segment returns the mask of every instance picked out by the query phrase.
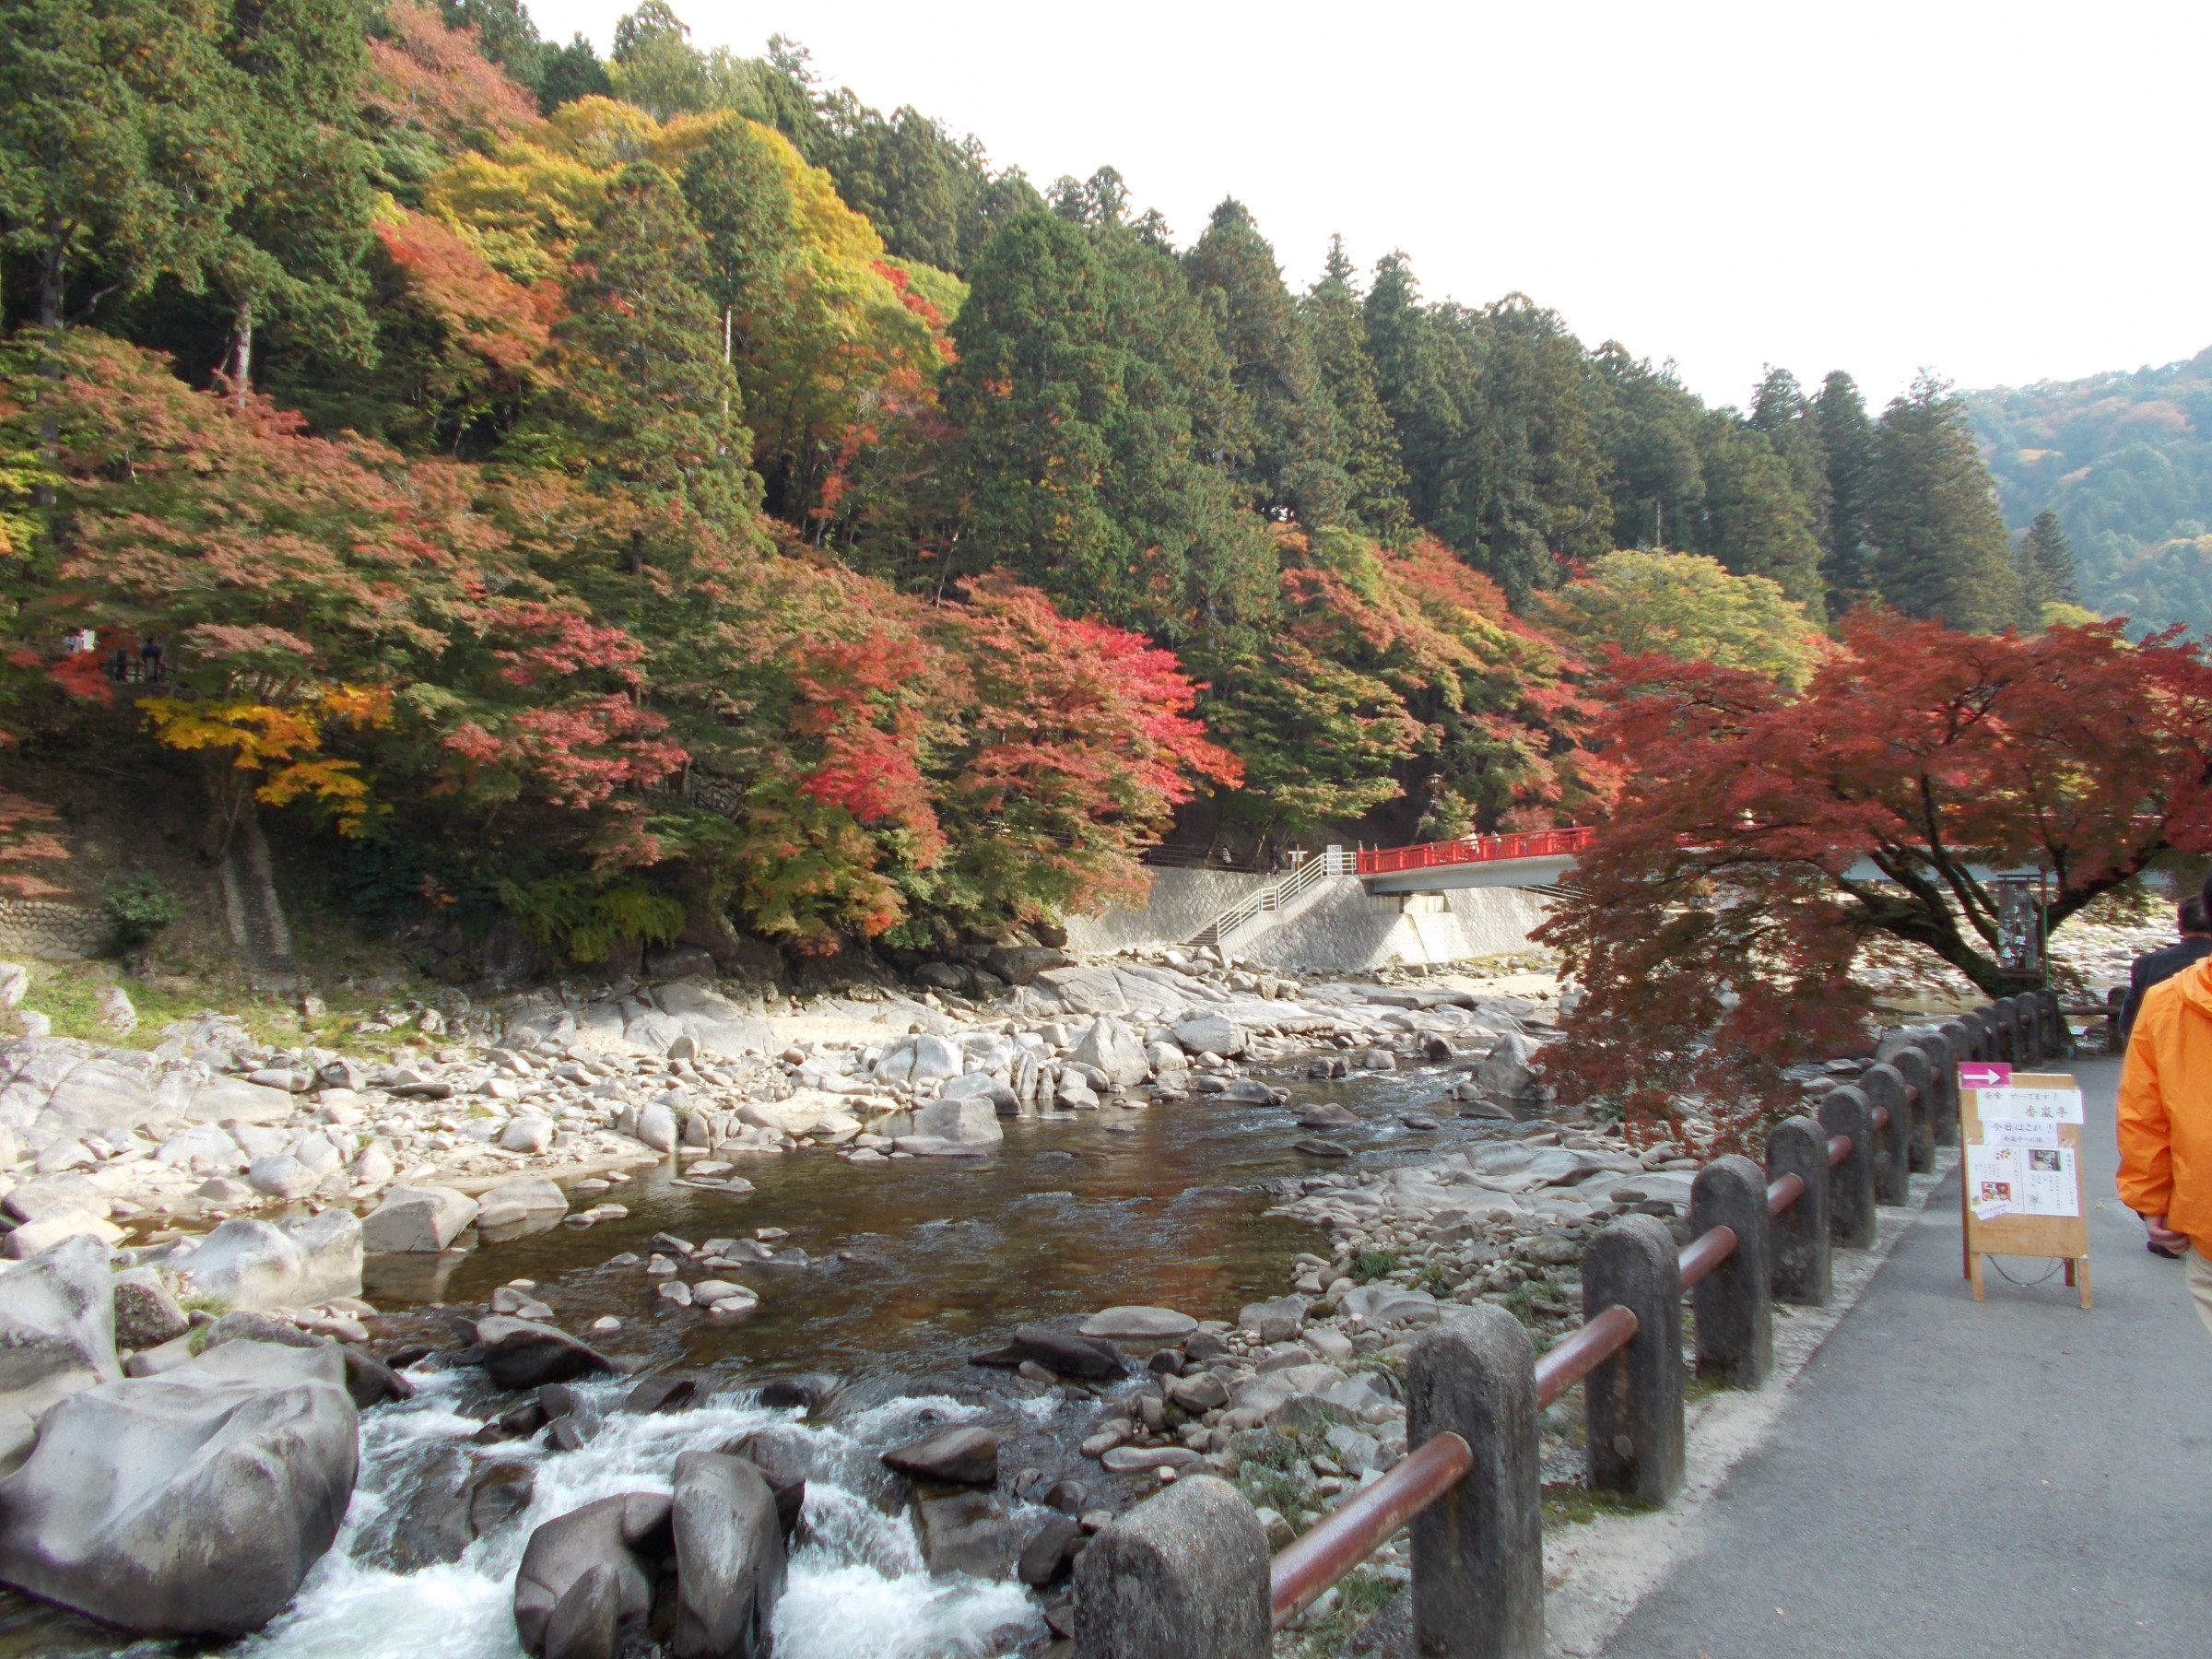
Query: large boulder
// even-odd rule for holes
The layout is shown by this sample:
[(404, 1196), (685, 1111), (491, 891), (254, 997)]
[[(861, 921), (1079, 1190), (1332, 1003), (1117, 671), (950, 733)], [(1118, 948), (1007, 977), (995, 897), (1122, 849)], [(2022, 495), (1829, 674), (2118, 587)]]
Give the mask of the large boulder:
[(1171, 1028), (1177, 1041), (1189, 1053), (1227, 1057), (1243, 1053), (1249, 1041), (1247, 1033), (1233, 1021), (1217, 1015), (1200, 1015), (1178, 1022)]
[(1151, 1073), (1141, 1038), (1119, 1020), (1100, 1016), (1086, 1030), (1074, 1049), (1072, 1059), (1104, 1073), (1111, 1083), (1127, 1087), (1142, 1082)]
[(282, 1224), (239, 1218), (221, 1223), (187, 1253), (172, 1254), (171, 1265), (188, 1288), (218, 1300), (229, 1309), (249, 1311), (312, 1305), (360, 1294), (365, 1230), (362, 1223), (348, 1211), (334, 1208), (315, 1217)]
[(740, 1006), (712, 990), (694, 982), (661, 986), (654, 994), (662, 1008), (692, 1039), (700, 1052), (737, 1058), (749, 1049), (764, 1053), (770, 1046), (772, 1032), (766, 1018), (747, 1013)]
[(104, 1246), (121, 1242), (124, 1232), (102, 1216), (74, 1204), (64, 1204), (46, 1209), (35, 1219), (24, 1222), (7, 1235), (5, 1252), (9, 1258), (19, 1261), (30, 1258), (67, 1240), (85, 1236)]
[(190, 1328), (189, 1320), (154, 1267), (145, 1266), (115, 1273), (111, 1281), (115, 1348), (120, 1354), (154, 1347), (185, 1335)]
[(69, 1397), (48, 1415), (29, 1461), (0, 1485), (0, 1580), (135, 1634), (234, 1636), (261, 1628), (290, 1600), (309, 1569), (333, 1543), (352, 1494), (357, 1472), (357, 1413), (344, 1385), (343, 1356), (335, 1346), (299, 1349), (237, 1341), (159, 1376), (104, 1382)]
[(982, 964), (998, 977), (1014, 985), (1028, 985), (1041, 971), (1076, 966), (1075, 959), (1063, 950), (1045, 946), (994, 946), (984, 952)]
[(476, 1323), (475, 1332), (483, 1351), (483, 1363), (493, 1383), (504, 1389), (520, 1389), (569, 1381), (581, 1375), (613, 1372), (620, 1369), (612, 1361), (555, 1326), (497, 1314)]
[(626, 1633), (639, 1633), (649, 1616), (660, 1562), (668, 1555), (672, 1500), (667, 1495), (636, 1492), (605, 1498), (539, 1525), (528, 1540), (515, 1582), (513, 1611), (523, 1647), (542, 1659), (615, 1659)]
[(369, 1251), (394, 1253), (428, 1253), (444, 1250), (476, 1218), (478, 1206), (475, 1200), (452, 1188), (394, 1186), (388, 1191), (382, 1204), (363, 1222), (363, 1243)]
[(1062, 1376), (1091, 1381), (1120, 1377), (1127, 1370), (1120, 1352), (1111, 1342), (1039, 1325), (1023, 1325), (1016, 1329), (1013, 1341), (1005, 1347), (975, 1358), (975, 1363), (1015, 1367), (1026, 1362), (1036, 1363)]
[(677, 1659), (765, 1659), (771, 1645), (771, 1620), (784, 1581), (787, 1562), (776, 1497), (760, 1469), (735, 1456), (696, 1451), (680, 1453), (675, 1465), (672, 1517), (679, 1599), (671, 1650)]
[(940, 1091), (939, 1100), (982, 1100), (990, 1104), (995, 1115), (1003, 1117), (1018, 1115), (1019, 1103), (1017, 1094), (1007, 1083), (987, 1072), (975, 1071), (947, 1081)]
[(1539, 1049), (1525, 1034), (1512, 1031), (1496, 1042), (1488, 1055), (1475, 1068), (1472, 1080), (1483, 1093), (1506, 1099), (1517, 1099), (1534, 1095), (1541, 1085), (1534, 1065)]
[(1002, 1580), (1019, 1554), (1022, 1540), (1019, 1530), (994, 1497), (982, 1493), (965, 1493), (924, 1500), (916, 1505), (924, 1566), (931, 1574), (959, 1572), (988, 1581)]
[(1147, 1340), (1163, 1343), (1179, 1341), (1194, 1332), (1199, 1323), (1193, 1317), (1171, 1309), (1136, 1305), (1123, 1305), (1107, 1309), (1085, 1321), (1078, 1328), (1082, 1335), (1119, 1340)]
[(674, 1090), (647, 1102), (638, 1112), (633, 1133), (635, 1138), (654, 1150), (665, 1153), (673, 1151), (682, 1131), (675, 1106), (685, 1100)]
[(989, 1099), (956, 1099), (932, 1101), (913, 1114), (913, 1133), (898, 1140), (900, 1148), (923, 1153), (965, 1153), (978, 1151), (1001, 1143), (1005, 1139), (996, 1110)]
[(106, 1247), (93, 1238), (78, 1235), (52, 1246), (0, 1277), (0, 1470), (14, 1468), (30, 1450), (41, 1418), (62, 1398), (120, 1377)]
[(189, 1124), (227, 1124), (232, 1121), (248, 1124), (279, 1123), (289, 1117), (298, 1103), (289, 1092), (255, 1084), (242, 1078), (217, 1076), (201, 1084), (179, 1113)]

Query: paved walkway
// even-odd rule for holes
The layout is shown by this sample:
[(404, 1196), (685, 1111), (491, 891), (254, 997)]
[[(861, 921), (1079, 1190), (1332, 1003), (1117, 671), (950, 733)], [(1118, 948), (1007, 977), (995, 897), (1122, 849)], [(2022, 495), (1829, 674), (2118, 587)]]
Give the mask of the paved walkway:
[[(2183, 1265), (2147, 1254), (2138, 1224), (2114, 1195), (2113, 1096), (2117, 1061), (2074, 1062), (2086, 1093), (2085, 1168), (2095, 1308), (2084, 1313), (2058, 1276), (2025, 1290), (1990, 1274), (1987, 1301), (1976, 1306), (1962, 1277), (1956, 1175), (1948, 1179), (1793, 1387), (1794, 1399), (1766, 1442), (1740, 1462), (1701, 1515), (1697, 1545), (1625, 1620), (1605, 1652), (1608, 1659), (1770, 1659), (1773, 1656), (2145, 1659), (2200, 1659), (2212, 1652), (2212, 1342), (2188, 1304)], [(2016, 1279), (2038, 1277), (2045, 1264), (2006, 1261)]]

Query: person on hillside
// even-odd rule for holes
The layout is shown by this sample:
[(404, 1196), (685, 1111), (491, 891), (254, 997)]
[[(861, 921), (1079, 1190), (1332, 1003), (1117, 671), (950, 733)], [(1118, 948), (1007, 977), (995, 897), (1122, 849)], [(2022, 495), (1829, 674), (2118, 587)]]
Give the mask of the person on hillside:
[(2200, 894), (2191, 894), (2177, 906), (2179, 941), (2135, 959), (2131, 972), (2131, 985), (2121, 1014), (2121, 1034), (2124, 1043), (2129, 1036), (2147, 991), (2212, 953), (2212, 918), (2208, 918), (2206, 898)]
[[(2212, 1332), (2212, 959), (2198, 959), (2146, 990), (2126, 1052), (2118, 1096), (2119, 1196), (2144, 1219), (2149, 1246), (2161, 1254), (2185, 1254), (2189, 1288), (2200, 1318)], [(2207, 879), (2200, 917), (2212, 913), (2212, 878)]]

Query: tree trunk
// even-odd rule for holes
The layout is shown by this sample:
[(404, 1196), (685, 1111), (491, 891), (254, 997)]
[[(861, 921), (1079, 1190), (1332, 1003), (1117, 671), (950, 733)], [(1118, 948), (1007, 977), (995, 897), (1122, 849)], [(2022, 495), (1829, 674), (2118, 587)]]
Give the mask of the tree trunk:
[(299, 970), (283, 908), (275, 888), (269, 854), (251, 794), (245, 795), (220, 867), (220, 882), (228, 930), (239, 958), (251, 971), (295, 974)]
[(235, 316), (229, 372), (233, 398), (240, 411), (244, 409), (250, 386), (251, 359), (253, 333), (253, 311), (251, 298), (239, 301)]

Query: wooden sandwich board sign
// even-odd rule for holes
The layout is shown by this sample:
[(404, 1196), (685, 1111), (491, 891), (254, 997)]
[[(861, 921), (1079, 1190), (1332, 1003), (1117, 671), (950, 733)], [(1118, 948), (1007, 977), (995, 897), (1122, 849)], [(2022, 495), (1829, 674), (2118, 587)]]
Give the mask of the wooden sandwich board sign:
[(2077, 1079), (2068, 1074), (2013, 1074), (2007, 1066), (1968, 1062), (1959, 1066), (1962, 1216), (1966, 1276), (1976, 1301), (1984, 1300), (1983, 1255), (1992, 1254), (2062, 1258), (2066, 1285), (2078, 1287), (2081, 1308), (2091, 1307), (2087, 1224), (2082, 1199), (2079, 1151), (2083, 1123), (2082, 1095)]

